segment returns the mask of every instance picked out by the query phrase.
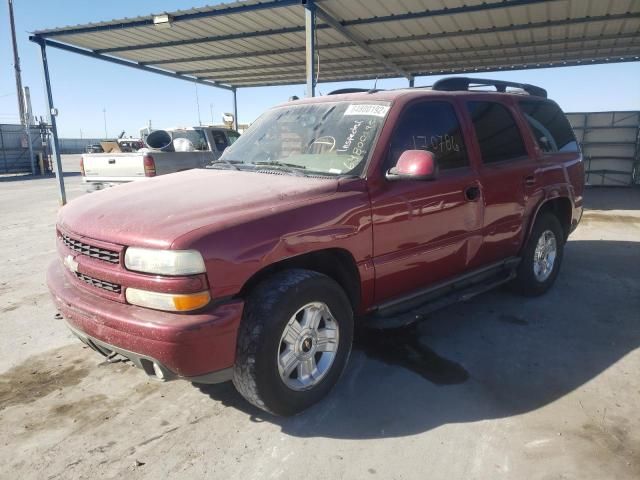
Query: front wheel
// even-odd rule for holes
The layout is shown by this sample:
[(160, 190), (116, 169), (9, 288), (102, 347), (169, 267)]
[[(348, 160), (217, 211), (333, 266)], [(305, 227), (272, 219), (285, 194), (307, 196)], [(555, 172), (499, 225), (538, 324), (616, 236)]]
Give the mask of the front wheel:
[(247, 300), (241, 326), (239, 330), (233, 381), (236, 388), (249, 402), (266, 411), (278, 415), (292, 415), (300, 412), (322, 399), (337, 382), (346, 364), (351, 348), (353, 333), (353, 315), (350, 303), (345, 293), (337, 283), (325, 275), (312, 271), (297, 269), (278, 273), (262, 282), (252, 291)]
[(557, 217), (550, 213), (544, 213), (537, 218), (517, 269), (517, 275), (513, 285), (521, 293), (528, 296), (537, 296), (546, 292), (552, 285), (558, 275), (563, 255), (565, 240), (563, 229)]

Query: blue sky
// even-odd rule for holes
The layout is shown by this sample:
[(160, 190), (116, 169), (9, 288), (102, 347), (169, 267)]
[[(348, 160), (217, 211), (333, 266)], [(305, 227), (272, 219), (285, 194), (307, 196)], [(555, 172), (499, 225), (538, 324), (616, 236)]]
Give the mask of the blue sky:
[[(105, 135), (102, 108), (106, 108), (108, 135), (113, 136), (124, 130), (132, 136), (151, 119), (156, 128), (198, 124), (195, 87), (191, 83), (171, 79), (48, 48), (54, 100), (59, 111), (58, 123), (61, 136), (70, 137), (96, 137)], [(100, 2), (83, 0), (14, 0), (14, 6), (24, 84), (31, 88), (34, 113), (41, 116), (45, 110), (43, 83), (38, 46), (28, 41), (29, 32), (40, 29), (169, 11), (219, 3), (215, 1), (179, 0), (113, 0)], [(640, 62), (491, 73), (492, 78), (515, 80), (540, 85), (567, 111), (640, 110)], [(0, 95), (0, 123), (16, 121), (18, 117), (6, 0), (0, 3)], [(270, 106), (285, 101), (291, 95), (304, 96), (304, 85), (281, 87), (239, 89), (239, 122), (250, 122)], [(213, 105), (213, 119), (218, 124), (222, 113), (232, 109), (231, 93), (223, 90), (200, 86), (198, 92), (202, 122), (211, 122), (210, 105)], [(378, 80), (378, 88), (392, 88), (408, 85), (405, 79)], [(319, 92), (325, 93), (344, 84), (319, 84)], [(419, 77), (415, 85), (428, 85), (440, 77)], [(373, 80), (348, 84), (372, 86)]]

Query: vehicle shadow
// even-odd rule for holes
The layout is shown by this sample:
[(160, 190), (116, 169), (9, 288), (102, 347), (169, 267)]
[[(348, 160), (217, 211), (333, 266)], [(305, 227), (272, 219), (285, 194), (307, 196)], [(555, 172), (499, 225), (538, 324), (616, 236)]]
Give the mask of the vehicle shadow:
[(566, 248), (563, 268), (554, 288), (541, 298), (523, 298), (502, 289), (435, 313), (418, 325), (407, 329), (383, 332), (360, 332), (344, 376), (329, 397), (299, 416), (288, 418), (273, 417), (251, 406), (228, 384), (197, 387), (214, 399), (244, 411), (254, 420), (276, 423), (287, 434), (303, 437), (323, 437), (356, 439), (406, 436), (423, 432), (447, 423), (457, 423), (512, 416), (537, 409), (564, 396), (598, 375), (640, 345), (640, 294), (640, 280), (637, 261), (640, 256), (640, 242), (588, 241), (570, 241)]
[[(21, 181), (33, 181), (50, 180), (56, 178), (55, 174), (40, 175), (22, 174), (16, 174), (12, 175), (0, 176), (0, 183), (14, 182)], [(63, 178), (80, 176), (82, 174), (79, 172), (63, 172)]]

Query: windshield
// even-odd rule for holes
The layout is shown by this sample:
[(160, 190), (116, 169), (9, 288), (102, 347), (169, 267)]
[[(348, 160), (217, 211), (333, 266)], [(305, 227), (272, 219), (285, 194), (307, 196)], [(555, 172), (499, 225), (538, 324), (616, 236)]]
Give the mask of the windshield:
[(179, 138), (183, 138), (190, 141), (193, 146), (194, 150), (199, 151), (208, 151), (209, 149), (204, 131), (200, 129), (196, 129), (192, 130), (172, 130), (168, 132), (171, 134), (173, 141)]
[(264, 114), (224, 152), (220, 160), (238, 165), (271, 165), (303, 170), (307, 173), (313, 172), (330, 175), (358, 175), (362, 172), (374, 140), (390, 108), (389, 103), (334, 102), (330, 103), (299, 105), (289, 105), (271, 110)]

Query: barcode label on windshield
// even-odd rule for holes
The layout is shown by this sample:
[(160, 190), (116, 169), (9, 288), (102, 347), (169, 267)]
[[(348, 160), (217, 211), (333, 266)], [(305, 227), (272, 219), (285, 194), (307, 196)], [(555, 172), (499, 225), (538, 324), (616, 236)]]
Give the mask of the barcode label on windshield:
[(366, 104), (352, 104), (345, 110), (344, 116), (351, 115), (360, 115), (371, 116), (384, 117), (388, 112), (390, 107), (388, 105)]

